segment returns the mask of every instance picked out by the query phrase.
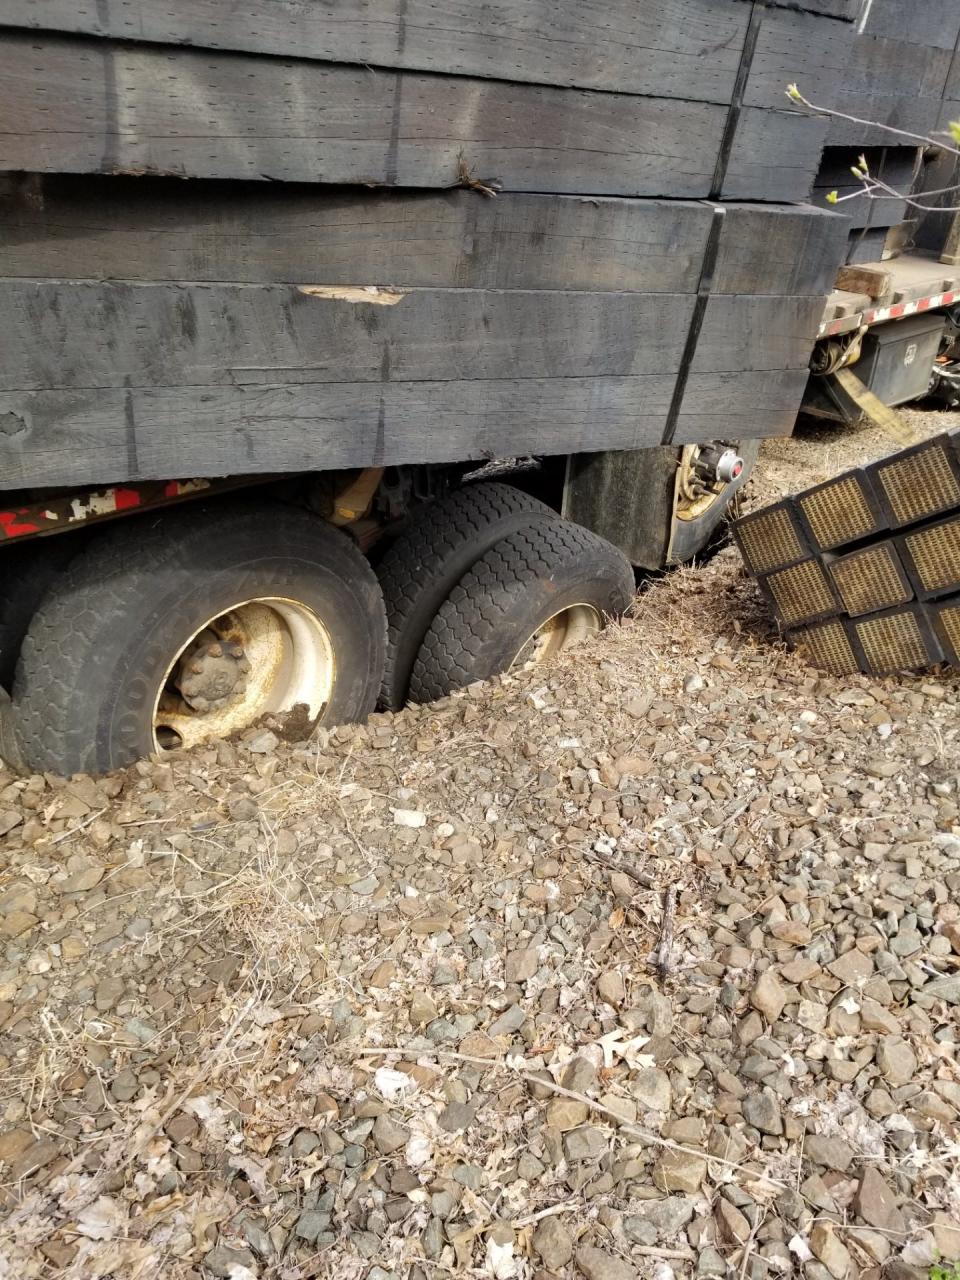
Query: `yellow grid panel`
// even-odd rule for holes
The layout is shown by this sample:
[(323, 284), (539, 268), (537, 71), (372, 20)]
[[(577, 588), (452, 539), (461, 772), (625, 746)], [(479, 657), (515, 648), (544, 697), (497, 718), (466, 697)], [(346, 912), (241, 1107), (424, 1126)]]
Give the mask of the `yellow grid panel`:
[(960, 518), (921, 530), (905, 537), (905, 544), (914, 563), (916, 573), (925, 591), (932, 592), (947, 589), (960, 582)]
[(839, 620), (833, 620), (795, 633), (794, 640), (797, 648), (811, 664), (818, 668), (837, 675), (851, 674), (859, 670), (859, 665), (845, 628)]
[(805, 551), (788, 510), (782, 506), (753, 517), (737, 525), (737, 534), (751, 571), (756, 574), (768, 572), (772, 567), (800, 558)]
[(852, 616), (892, 607), (912, 599), (912, 592), (902, 582), (895, 550), (887, 542), (849, 555), (831, 565), (830, 570), (845, 607)]
[(860, 539), (875, 531), (878, 526), (858, 475), (843, 476), (813, 493), (799, 496), (798, 502), (819, 546), (824, 549)]
[(960, 655), (960, 604), (953, 604), (940, 607), (938, 611), (939, 620), (949, 644), (955, 654)]
[(776, 603), (777, 609), (784, 623), (789, 626), (796, 625), (824, 613), (836, 611), (836, 603), (820, 563), (816, 560), (811, 559), (770, 575), (766, 581)]
[(878, 466), (876, 473), (885, 492), (898, 524), (905, 525), (960, 503), (960, 490), (944, 445), (938, 443), (902, 459), (893, 458), (889, 463)]
[(918, 623), (912, 612), (904, 611), (884, 618), (867, 618), (855, 623), (856, 632), (871, 667), (880, 671), (893, 671), (924, 666), (929, 660), (927, 650)]

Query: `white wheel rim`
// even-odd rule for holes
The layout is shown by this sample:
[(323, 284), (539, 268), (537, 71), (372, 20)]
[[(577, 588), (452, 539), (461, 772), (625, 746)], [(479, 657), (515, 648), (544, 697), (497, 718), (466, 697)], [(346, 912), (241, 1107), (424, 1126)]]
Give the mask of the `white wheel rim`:
[(602, 628), (602, 617), (592, 605), (578, 603), (559, 611), (538, 626), (521, 646), (510, 665), (511, 670), (551, 661), (556, 655), (569, 647), (597, 634)]
[[(303, 706), (310, 726), (320, 720), (330, 702), (336, 675), (335, 655), (328, 630), (312, 610), (300, 602), (282, 598), (266, 597), (243, 601), (208, 618), (175, 653), (159, 685), (153, 702), (152, 732), (156, 752), (191, 747), (228, 736), (253, 725), (266, 714), (282, 714)], [(212, 632), (230, 645), (240, 645), (249, 668), (230, 693), (205, 710), (192, 707), (177, 691), (176, 674), (182, 661), (204, 632)]]

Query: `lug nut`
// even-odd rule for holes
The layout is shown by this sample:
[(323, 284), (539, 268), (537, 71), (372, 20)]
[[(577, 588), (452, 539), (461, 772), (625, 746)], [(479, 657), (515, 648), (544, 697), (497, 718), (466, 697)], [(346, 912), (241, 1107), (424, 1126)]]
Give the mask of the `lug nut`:
[(210, 657), (217, 658), (221, 657), (223, 654), (223, 649), (220, 643), (215, 642), (208, 645), (207, 653)]

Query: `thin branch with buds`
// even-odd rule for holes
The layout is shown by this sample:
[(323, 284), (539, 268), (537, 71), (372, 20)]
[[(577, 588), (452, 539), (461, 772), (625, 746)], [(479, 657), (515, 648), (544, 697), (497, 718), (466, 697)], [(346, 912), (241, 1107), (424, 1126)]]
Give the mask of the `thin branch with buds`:
[[(960, 205), (926, 204), (923, 199), (960, 192), (960, 183), (930, 191), (917, 193), (920, 199), (907, 192), (900, 192), (871, 173), (865, 156), (860, 154), (857, 166), (851, 167), (851, 173), (863, 184), (859, 190), (840, 197), (835, 190), (825, 197), (830, 204), (839, 205), (849, 200), (865, 197), (872, 200), (891, 199), (905, 202), (910, 207), (925, 212), (951, 213), (960, 211)], [(818, 115), (878, 129), (895, 137), (908, 140), (916, 144), (938, 147), (941, 151), (960, 158), (960, 148), (945, 141), (948, 137), (955, 143), (960, 143), (960, 121), (951, 122), (946, 132), (929, 135), (921, 135), (858, 117), (813, 103), (801, 94), (796, 84), (789, 84), (785, 92), (790, 102), (804, 107)]]

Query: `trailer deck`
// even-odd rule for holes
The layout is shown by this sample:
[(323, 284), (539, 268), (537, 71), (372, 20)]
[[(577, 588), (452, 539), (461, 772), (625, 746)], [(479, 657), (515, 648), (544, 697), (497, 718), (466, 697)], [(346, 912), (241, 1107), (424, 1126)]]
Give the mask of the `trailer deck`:
[(960, 267), (948, 267), (931, 256), (916, 252), (880, 263), (864, 264), (890, 275), (890, 288), (878, 299), (866, 294), (836, 289), (828, 296), (818, 334), (820, 338), (836, 336), (908, 316), (947, 307), (960, 299)]

